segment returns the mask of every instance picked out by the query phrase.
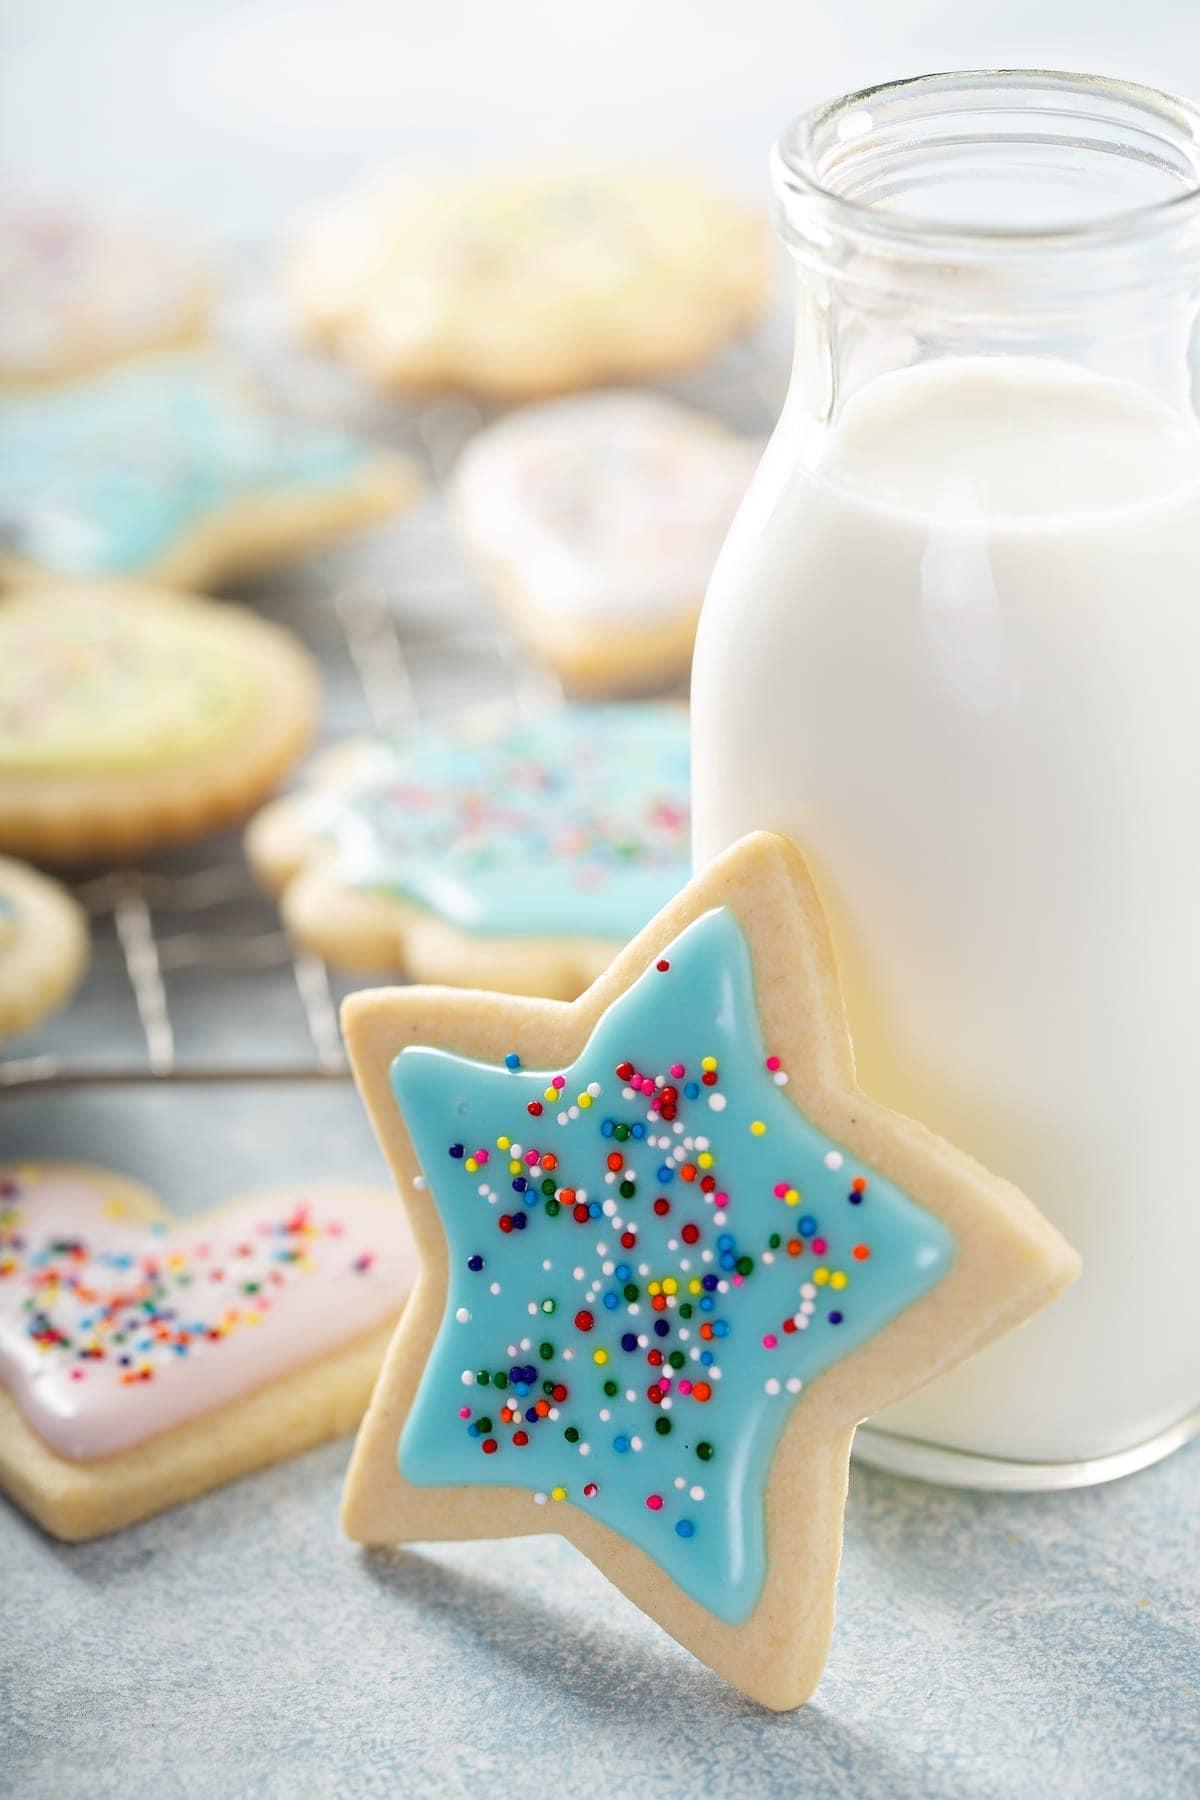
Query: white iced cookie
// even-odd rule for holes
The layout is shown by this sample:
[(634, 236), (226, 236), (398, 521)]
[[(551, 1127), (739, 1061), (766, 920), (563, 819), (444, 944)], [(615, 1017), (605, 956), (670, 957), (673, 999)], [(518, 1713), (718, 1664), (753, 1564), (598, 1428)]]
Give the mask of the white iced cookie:
[(315, 219), (297, 244), (286, 278), (301, 326), (384, 386), (403, 388), (450, 385), (509, 399), (566, 391), (600, 381), (656, 374), (693, 366), (754, 320), (763, 302), (766, 270), (764, 230), (759, 218), (693, 176), (653, 167), (585, 168), (553, 165), (534, 171), (515, 169), (471, 177), (389, 173)]
[(278, 1189), (233, 1200), (196, 1218), (174, 1221), (144, 1188), (104, 1169), (62, 1162), (0, 1164), (0, 1487), (54, 1536), (76, 1541), (112, 1531), (353, 1428), (365, 1405), (391, 1328), (416, 1278), (415, 1251), (401, 1210), (389, 1195), (347, 1185)]
[(0, 1042), (36, 1025), (40, 1020), (66, 1002), (80, 981), (88, 961), (88, 931), (83, 911), (59, 883), (47, 878), (25, 864), (0, 855)]
[(69, 377), (141, 351), (189, 342), (200, 336), (207, 325), (211, 298), (209, 278), (196, 259), (178, 246), (120, 221), (92, 217), (69, 208), (25, 203), (0, 210), (0, 382), (24, 385)]
[(588, 695), (647, 691), (687, 672), (700, 605), (716, 556), (761, 452), (760, 444), (730, 435), (717, 421), (653, 394), (620, 391), (532, 406), (487, 428), (468, 445), (453, 479), (456, 518), (469, 554), (521, 633), (574, 690)]

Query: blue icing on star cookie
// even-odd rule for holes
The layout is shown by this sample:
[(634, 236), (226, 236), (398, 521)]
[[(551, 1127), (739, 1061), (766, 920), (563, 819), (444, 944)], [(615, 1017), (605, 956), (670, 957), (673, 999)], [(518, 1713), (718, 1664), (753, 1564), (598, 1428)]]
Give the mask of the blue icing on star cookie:
[(649, 705), (553, 708), (472, 742), (455, 730), (429, 733), (410, 744), (384, 747), (369, 772), (352, 787), (318, 803), (320, 825), (337, 843), (340, 874), (348, 883), (409, 900), (471, 933), (526, 937), (593, 937), (625, 942), (686, 884), (689, 874), (689, 752), (686, 714), (680, 706)]
[(11, 552), (63, 575), (88, 577), (131, 573), (152, 564), (187, 530), (232, 501), (326, 489), (353, 478), (371, 451), (340, 432), (306, 426), (261, 409), (222, 364), (200, 353), (179, 354), (119, 368), (84, 381), (0, 400), (0, 533)]
[(607, 1011), (575, 1065), (558, 1075), (485, 1065), (431, 1049), (407, 1048), (392, 1063), (391, 1084), (449, 1243), (446, 1311), (397, 1449), (401, 1473), (416, 1485), (489, 1484), (530, 1488), (548, 1511), (564, 1500), (595, 1516), (646, 1553), (690, 1596), (727, 1623), (744, 1622), (760, 1597), (765, 1573), (765, 1485), (782, 1427), (808, 1382), (879, 1332), (944, 1276), (956, 1256), (956, 1241), (938, 1219), (809, 1123), (786, 1096), (786, 1075), (761, 1041), (749, 948), (733, 913), (721, 908), (698, 919)]

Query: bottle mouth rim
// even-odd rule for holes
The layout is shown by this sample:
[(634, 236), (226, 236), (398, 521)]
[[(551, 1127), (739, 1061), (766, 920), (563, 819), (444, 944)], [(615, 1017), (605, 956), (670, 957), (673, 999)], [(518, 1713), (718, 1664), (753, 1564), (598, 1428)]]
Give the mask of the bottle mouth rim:
[[(820, 104), (797, 116), (777, 141), (772, 156), (772, 176), (786, 237), (808, 241), (811, 229), (792, 230), (791, 210), (799, 203), (810, 225), (918, 252), (976, 255), (1104, 249), (1138, 235), (1200, 226), (1200, 106), (1168, 92), (1124, 80), (1054, 70), (980, 69), (928, 74), (881, 83)], [(1045, 105), (1027, 107), (1031, 122), (1050, 113), (1088, 125), (1138, 130), (1174, 157), (1155, 157), (1148, 147), (1117, 152), (1160, 167), (1179, 182), (1176, 192), (1084, 220), (1041, 225), (942, 220), (903, 210), (884, 209), (838, 189), (836, 175), (845, 172), (883, 114), (887, 121), (978, 113), (1002, 105), (1021, 91), (1044, 98)], [(1033, 131), (1009, 135), (1033, 142)], [(1054, 140), (1070, 148), (1071, 137)]]

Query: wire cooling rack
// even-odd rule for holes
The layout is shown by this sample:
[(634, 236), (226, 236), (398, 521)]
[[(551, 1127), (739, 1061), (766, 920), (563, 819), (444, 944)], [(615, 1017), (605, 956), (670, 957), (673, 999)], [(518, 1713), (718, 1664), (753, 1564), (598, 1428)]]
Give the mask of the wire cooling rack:
[[(107, 871), (75, 883), (73, 893), (89, 914), (94, 946), (94, 971), (72, 1017), (71, 1049), (44, 1048), (0, 1062), (0, 1089), (61, 1088), (171, 1080), (190, 1083), (286, 1082), (346, 1078), (348, 1071), (336, 1015), (341, 989), (320, 957), (291, 941), (279, 925), (273, 902), (258, 890), (235, 835), (225, 835), (201, 849), (207, 860), (197, 867), (194, 852), (156, 859), (152, 865)], [(425, 711), (414, 666), (427, 660), (444, 669), (466, 662), (486, 663), (494, 680), (471, 679), (471, 692), (501, 692), (518, 707), (562, 698), (548, 673), (524, 665), (513, 643), (496, 632), (444, 631), (420, 639), (406, 652), (395, 616), (380, 588), (365, 584), (336, 591), (330, 609), (340, 628), (346, 657), (360, 681), (363, 724), (385, 729), (413, 725)], [(213, 1004), (228, 1008), (237, 1031), (217, 1040), (202, 1019), (178, 1023), (175, 1012), (194, 1008), (198, 980)], [(293, 1017), (280, 1027), (281, 988), (290, 987), (298, 1004)], [(121, 1014), (131, 1004), (137, 1030), (122, 1029)], [(188, 1038), (204, 1046), (189, 1052)]]
[[(8, 1048), (0, 1064), (0, 1105), (7, 1098), (152, 1084), (248, 1086), (341, 1082), (349, 1078), (336, 1015), (341, 996), (355, 984), (333, 976), (321, 959), (288, 940), (272, 900), (257, 890), (236, 833), (140, 864), (78, 880), (73, 890), (90, 916), (93, 966), (72, 1007)], [(363, 423), (419, 459), (430, 477), (430, 502), (408, 518), (260, 587), (235, 595), (297, 632), (323, 665), (329, 736), (405, 726), (484, 698), (504, 698), (520, 709), (562, 698), (556, 680), (503, 630), (456, 553), (445, 504), (445, 483), (464, 444), (486, 419), (467, 399), (446, 399), (399, 412), (339, 385), (327, 369), (259, 358), (260, 373), (283, 405)], [(673, 385), (670, 392), (748, 432), (763, 432), (779, 407), (782, 360), (762, 342), (734, 346), (701, 377)]]

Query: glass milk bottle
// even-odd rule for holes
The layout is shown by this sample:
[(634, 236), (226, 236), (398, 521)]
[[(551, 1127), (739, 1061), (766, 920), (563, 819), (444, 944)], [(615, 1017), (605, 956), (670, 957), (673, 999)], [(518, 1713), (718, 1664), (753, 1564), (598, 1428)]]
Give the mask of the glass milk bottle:
[(1004, 73), (924, 77), (852, 96), (800, 119), (774, 159), (778, 223), (796, 263), (799, 289), (794, 373), (782, 418), (717, 565), (702, 615), (692, 682), (697, 863), (755, 827), (783, 832), (802, 846), (829, 910), (863, 1088), (969, 1150), (1024, 1189), (1081, 1252), (1085, 1272), (1074, 1290), (1018, 1332), (876, 1420), (862, 1442), (869, 1460), (966, 1484), (1037, 1487), (1102, 1480), (1165, 1455), (1200, 1424), (1200, 331), (1200, 115), (1189, 105), (1140, 87), (1074, 76)]

